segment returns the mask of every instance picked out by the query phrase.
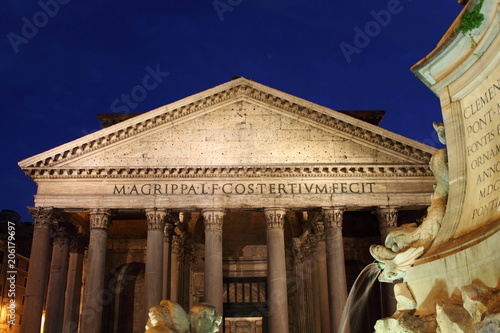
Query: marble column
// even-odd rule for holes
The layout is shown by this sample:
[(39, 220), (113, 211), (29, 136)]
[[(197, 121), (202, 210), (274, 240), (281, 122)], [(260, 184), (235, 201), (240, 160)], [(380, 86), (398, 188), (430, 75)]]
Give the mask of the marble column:
[(190, 265), (192, 258), (191, 248), (185, 246), (183, 250), (181, 256), (180, 254), (178, 258), (179, 266), (179, 278), (178, 291), (179, 289), (178, 298), (178, 304), (184, 308), (189, 310), (190, 296), (190, 282), (191, 278), (190, 271)]
[(30, 265), (28, 273), (23, 316), (30, 319), (24, 321), (20, 331), (23, 333), (39, 333), (41, 329), (41, 321), (45, 296), (45, 290), (47, 283), (48, 270), (49, 266), (50, 248), (50, 225), (52, 221), (54, 211), (53, 208), (35, 207), (27, 207), (34, 220), (34, 228), (31, 252), (30, 257)]
[(148, 229), (147, 234), (147, 239), (145, 271), (145, 312), (146, 318), (150, 307), (160, 304), (162, 296), (163, 270), (163, 261), (164, 229), (167, 212), (165, 209), (147, 209), (146, 213)]
[[(382, 207), (377, 207), (376, 214), (379, 224), (379, 228), (381, 236), (381, 240), (382, 244), (385, 244), (386, 237), (393, 229), (397, 227), (398, 213), (398, 207), (390, 206), (380, 206)], [(394, 292), (394, 284), (390, 283), (381, 283), (382, 293), (382, 317), (391, 317), (396, 310), (397, 303)]]
[(111, 221), (111, 215), (109, 209), (93, 209), (90, 214), (90, 236), (88, 250), (88, 257), (86, 267), (86, 274), (84, 286), (84, 293), (80, 329), (81, 332), (101, 333), (102, 314), (104, 299), (104, 274), (107, 244), (108, 229)]
[(313, 271), (312, 254), (316, 245), (315, 240), (309, 233), (303, 242), (303, 249), (304, 261), (303, 265), (304, 269), (304, 284), (305, 288), (304, 292), (305, 302), (306, 324), (306, 332), (319, 332), (319, 328), (316, 327), (315, 316), (313, 285), (314, 285), (313, 278)]
[(294, 324), (297, 328), (297, 332), (306, 332), (306, 319), (307, 315), (305, 311), (306, 304), (305, 297), (305, 289), (304, 262), (304, 258), (303, 253), (302, 244), (299, 238), (293, 238), (293, 258), (295, 274), (295, 282), (296, 292), (294, 298)]
[(320, 221), (313, 224), (315, 235), (317, 239), (316, 250), (314, 254), (317, 267), (318, 284), (319, 296), (321, 329), (320, 333), (330, 333), (330, 316), (329, 293), (328, 282), (327, 265), (326, 254), (325, 233), (324, 222)]
[(223, 276), (222, 253), (222, 236), (223, 218), (226, 212), (222, 209), (209, 209), (201, 211), (204, 219), (205, 229), (205, 267), (204, 280), (205, 302), (209, 303), (216, 307), (218, 313), (223, 314)]
[(171, 264), (170, 287), (170, 299), (173, 301), (178, 303), (179, 299), (179, 264), (181, 259), (183, 255), (184, 247), (185, 234), (175, 234), (172, 238), (172, 247)]
[(66, 283), (66, 287), (63, 324), (63, 333), (71, 333), (78, 332), (79, 315), (80, 311), (81, 289), (82, 283), (83, 261), (84, 251), (87, 244), (86, 237), (80, 234), (77, 234), (72, 237), (70, 241), (69, 258), (68, 271)]
[(317, 274), (318, 270), (318, 266), (314, 255), (316, 251), (317, 242), (316, 238), (312, 233), (308, 233), (305, 245), (304, 257), (304, 266), (306, 273), (307, 292), (306, 297), (306, 304), (309, 304), (310, 330), (312, 332), (321, 332), (321, 319), (320, 315), (319, 292), (319, 283)]
[(268, 288), (269, 324), (269, 333), (280, 333), (289, 332), (288, 313), (288, 302), (286, 273), (284, 230), (285, 208), (266, 208), (264, 211), (267, 223), (267, 234)]
[(61, 332), (62, 328), (64, 312), (64, 299), (67, 276), (69, 256), (69, 229), (62, 223), (52, 224), (52, 229), (54, 233), (52, 252), (52, 256), (46, 302), (46, 311), (44, 329), (45, 332)]
[[(341, 324), (343, 310), (347, 300), (347, 290), (342, 231), (342, 223), (345, 207), (328, 207), (323, 209), (323, 218), (325, 225), (325, 240), (327, 260), (327, 267), (329, 290), (331, 326), (330, 328), (332, 333), (337, 332)], [(345, 332), (349, 332), (349, 325), (347, 325)]]
[(171, 273), (171, 263), (172, 257), (171, 259), (172, 241), (172, 234), (174, 226), (169, 216), (167, 216), (165, 223), (163, 234), (164, 238), (163, 247), (163, 280), (162, 285), (163, 283), (162, 294), (162, 299), (171, 299), (170, 293)]

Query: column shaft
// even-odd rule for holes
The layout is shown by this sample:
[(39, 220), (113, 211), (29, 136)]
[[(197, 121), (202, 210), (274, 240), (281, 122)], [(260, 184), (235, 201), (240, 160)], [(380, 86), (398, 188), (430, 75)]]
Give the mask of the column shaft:
[(266, 216), (267, 224), (267, 241), (268, 281), (268, 291), (269, 323), (269, 333), (282, 333), (289, 332), (288, 317), (288, 303), (286, 273), (285, 251), (284, 232), (284, 226), (285, 210), (280, 208), (269, 208), (264, 211)]
[(214, 209), (212, 210), (204, 210), (202, 213), (205, 224), (205, 271), (204, 280), (205, 302), (206, 302), (216, 307), (218, 313), (223, 314), (223, 276), (222, 253), (222, 235), (223, 217), (225, 213), (223, 209)]
[(41, 321), (45, 296), (45, 289), (47, 284), (47, 280), (50, 251), (50, 234), (49, 225), (52, 220), (53, 208), (31, 207), (27, 207), (35, 222), (32, 245), (25, 297), (25, 302), (23, 316), (30, 319), (24, 321), (20, 331), (23, 333), (39, 333), (41, 329)]
[(180, 286), (179, 282), (181, 265), (180, 262), (184, 254), (184, 242), (187, 235), (183, 232), (178, 233), (180, 234), (175, 234), (172, 238), (172, 245), (171, 268), (171, 275), (170, 277), (171, 281), (170, 296), (172, 301), (179, 303), (180, 299)]
[(84, 286), (84, 293), (83, 304), (80, 327), (80, 331), (85, 332), (100, 333), (101, 331), (104, 289), (104, 274), (107, 244), (107, 236), (110, 219), (110, 213), (106, 210), (93, 210), (90, 215), (90, 237), (88, 251), (88, 258), (86, 268), (86, 274)]
[(313, 324), (314, 332), (322, 333), (321, 315), (320, 292), (320, 280), (318, 272), (318, 268), (315, 256), (313, 262), (312, 268), (313, 266), (312, 273), (312, 282), (313, 304), (312, 308), (313, 310), (313, 318), (314, 326)]
[[(340, 327), (343, 312), (347, 299), (347, 290), (345, 266), (342, 232), (341, 226), (344, 208), (327, 208), (323, 210), (325, 226), (325, 237), (327, 260), (327, 267), (329, 290), (329, 297), (331, 306), (330, 310), (331, 324), (330, 328), (332, 333), (337, 333)], [(343, 332), (349, 332), (349, 323), (347, 323), (346, 330)]]
[(303, 254), (300, 241), (298, 239), (294, 239), (294, 264), (296, 284), (296, 291), (294, 299), (294, 324), (297, 328), (299, 332), (306, 332), (306, 317), (307, 315), (304, 310), (306, 305), (305, 298), (305, 280), (304, 271)]
[(81, 235), (74, 237), (71, 241), (70, 246), (68, 270), (66, 284), (66, 288), (63, 323), (63, 333), (71, 333), (78, 332), (78, 328), (81, 296), (82, 277), (83, 267), (83, 255), (85, 243), (83, 241), (83, 237)]
[(170, 287), (171, 281), (171, 249), (172, 245), (171, 242), (173, 225), (168, 222), (168, 216), (165, 225), (164, 229), (163, 262), (163, 279), (162, 298), (163, 300), (171, 299)]
[(312, 278), (312, 266), (311, 259), (308, 252), (304, 259), (304, 284), (305, 288), (304, 292), (305, 300), (306, 325), (306, 332), (319, 332), (316, 328), (315, 330), (314, 313), (313, 287), (314, 284)]
[(152, 306), (159, 305), (162, 295), (163, 271), (163, 258), (164, 226), (167, 214), (166, 210), (155, 209), (146, 210), (146, 214), (148, 225), (146, 254), (145, 277), (145, 316), (147, 317), (149, 310)]
[(55, 233), (52, 254), (46, 304), (46, 312), (44, 330), (46, 332), (61, 332), (64, 313), (64, 299), (67, 276), (69, 255), (69, 240), (67, 232), (63, 226), (54, 226), (53, 229)]
[(178, 286), (179, 268), (178, 255), (176, 252), (172, 252), (171, 261), (171, 274), (170, 279), (171, 277), (170, 294), (170, 299), (175, 302), (178, 302)]
[(316, 251), (317, 270), (318, 278), (319, 299), (320, 307), (321, 329), (321, 333), (330, 333), (330, 314), (329, 297), (328, 278), (326, 260), (326, 247), (324, 239), (323, 241), (318, 241)]
[[(376, 213), (379, 223), (379, 228), (381, 236), (381, 241), (384, 245), (387, 236), (396, 226), (397, 228), (398, 211), (397, 207), (386, 206), (384, 207), (378, 207)], [(395, 285), (392, 283), (381, 283), (382, 293), (382, 317), (391, 317), (396, 310), (397, 306), (397, 300), (396, 302), (393, 286)]]

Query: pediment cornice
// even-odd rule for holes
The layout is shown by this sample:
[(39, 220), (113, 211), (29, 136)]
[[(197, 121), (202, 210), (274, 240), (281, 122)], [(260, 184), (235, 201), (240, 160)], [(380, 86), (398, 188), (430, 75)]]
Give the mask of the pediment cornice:
[[(211, 111), (216, 107), (240, 100), (245, 100), (261, 104), (300, 120), (330, 130), (334, 130), (351, 138), (372, 146), (403, 156), (411, 162), (415, 164), (427, 165), (435, 149), (381, 128), (341, 113), (265, 86), (244, 78), (240, 78), (135, 117), (83, 137), (19, 162), (20, 167), (31, 177), (37, 177), (49, 174), (56, 175), (80, 173), (77, 169), (66, 170), (61, 164), (81, 156), (120, 142), (162, 125), (184, 121)], [(95, 174), (102, 174), (101, 169), (84, 169), (86, 173)], [(172, 168), (163, 168), (162, 174), (168, 174)], [(107, 174), (119, 172), (111, 169), (105, 169)], [(130, 171), (129, 174), (133, 174), (137, 171)], [(209, 167), (215, 169), (219, 167)]]
[(323, 165), (293, 166), (261, 165), (259, 166), (207, 166), (159, 167), (139, 167), (135, 168), (123, 167), (70, 168), (24, 168), (26, 174), (35, 179), (60, 179), (83, 178), (101, 179), (126, 178), (152, 178), (159, 179), (182, 178), (188, 179), (209, 178), (270, 178), (274, 177), (287, 178), (295, 177), (300, 178), (333, 178), (344, 177), (348, 178), (363, 177), (432, 177), (432, 172), (428, 165), (341, 165), (329, 166)]

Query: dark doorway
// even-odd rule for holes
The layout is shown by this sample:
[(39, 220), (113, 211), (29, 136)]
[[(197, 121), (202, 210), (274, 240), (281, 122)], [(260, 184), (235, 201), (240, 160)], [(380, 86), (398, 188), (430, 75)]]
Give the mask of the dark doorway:
[(263, 278), (224, 278), (224, 307), (223, 311), (224, 321), (224, 333), (267, 333), (268, 319), (267, 294), (267, 280), (264, 276)]

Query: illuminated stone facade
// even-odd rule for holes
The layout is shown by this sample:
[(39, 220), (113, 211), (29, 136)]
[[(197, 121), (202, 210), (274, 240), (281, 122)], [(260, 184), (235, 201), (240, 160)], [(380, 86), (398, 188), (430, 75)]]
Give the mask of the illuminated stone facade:
[[(53, 227), (67, 223), (72, 226), (68, 238), (81, 237), (89, 243), (83, 270), (85, 277), (81, 314), (69, 306), (62, 319), (50, 319), (55, 327), (79, 327), (86, 332), (140, 332), (144, 330), (147, 309), (163, 298), (172, 299), (187, 308), (201, 301), (212, 302), (226, 317), (226, 332), (236, 331), (238, 325), (257, 332), (327, 332), (338, 326), (348, 287), (362, 268), (371, 261), (367, 247), (399, 223), (412, 222), (423, 215), (430, 202), (434, 179), (428, 165), (435, 149), (378, 127), (378, 122), (369, 119), (375, 112), (343, 112), (335, 111), (243, 78), (239, 78), (203, 92), (118, 123), (20, 162), (20, 166), (38, 185), (33, 212), (36, 223)], [(34, 255), (39, 257), (31, 267), (36, 274), (47, 274), (49, 238), (47, 229), (35, 227)], [(33, 318), (40, 318), (44, 304), (38, 301), (44, 294), (46, 284), (34, 280), (27, 285), (34, 301), (25, 307)], [(74, 283), (66, 287), (66, 299), (59, 299), (59, 306), (81, 302)], [(378, 300), (373, 300), (370, 321), (380, 314)], [(34, 320), (23, 332), (38, 332), (40, 324)], [(53, 318), (56, 304), (45, 310), (47, 318)], [(76, 279), (81, 278), (82, 272), (77, 270)]]

